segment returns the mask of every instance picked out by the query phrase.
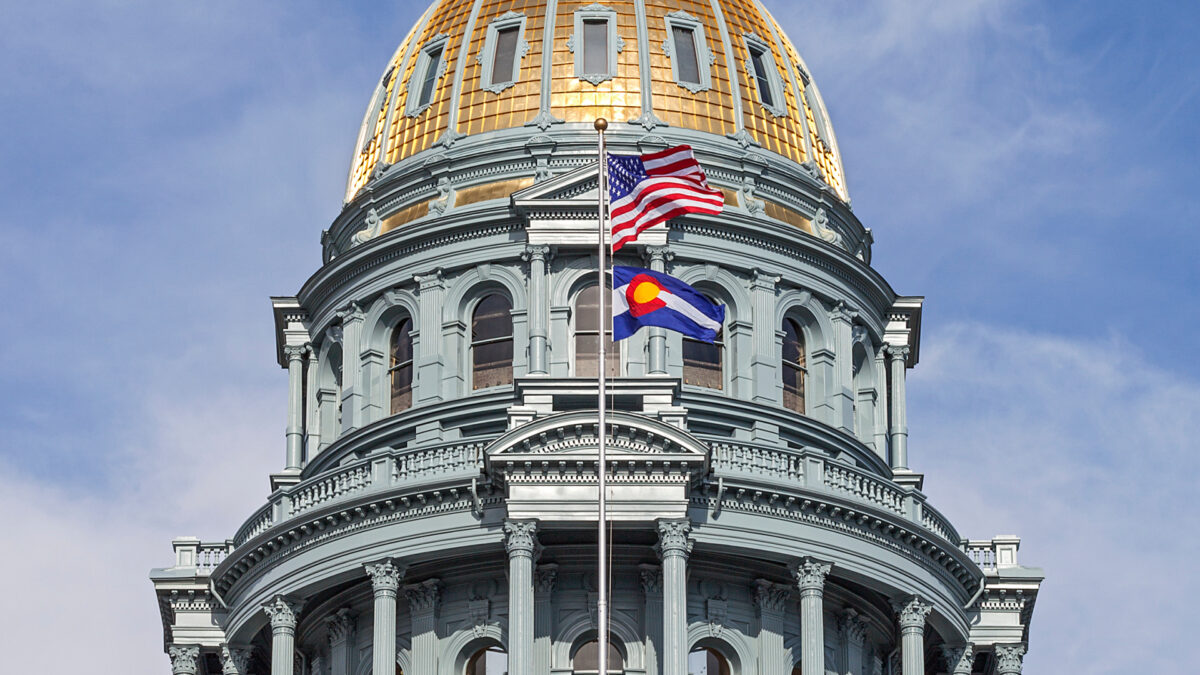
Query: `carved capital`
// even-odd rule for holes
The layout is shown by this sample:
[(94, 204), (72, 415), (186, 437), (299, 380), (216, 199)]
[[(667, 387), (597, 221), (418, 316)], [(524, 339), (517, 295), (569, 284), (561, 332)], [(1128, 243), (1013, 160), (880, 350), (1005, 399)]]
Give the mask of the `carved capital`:
[(1026, 652), (1026, 646), (1022, 643), (1016, 643), (1014, 644), (998, 644), (994, 646), (994, 650), (997, 661), (997, 675), (1020, 675), (1023, 667), (1023, 657)]
[(263, 605), (264, 610), (270, 619), (270, 624), (274, 633), (283, 630), (290, 631), (294, 630), (297, 624), (297, 618), (301, 608), (301, 603), (282, 596), (276, 596), (273, 600)]
[(171, 660), (172, 670), (173, 675), (195, 675), (198, 668), (199, 646), (173, 646), (169, 646), (168, 653)]
[(856, 647), (860, 647), (864, 644), (868, 625), (860, 616), (856, 610), (847, 608), (839, 618), (838, 623), (839, 628), (846, 641), (850, 644)]
[(899, 619), (899, 624), (902, 630), (909, 630), (914, 629), (923, 630), (926, 620), (932, 609), (931, 604), (926, 603), (916, 596), (911, 596), (906, 600), (899, 602), (892, 602)]
[(251, 654), (251, 650), (247, 647), (246, 648), (234, 647), (227, 644), (221, 646), (221, 666), (223, 675), (248, 675), (248, 667)]
[(537, 546), (536, 537), (537, 521), (524, 521), (506, 520), (504, 524), (505, 540), (505, 546), (510, 558), (519, 556), (532, 557)]
[(891, 358), (906, 361), (911, 351), (909, 346), (905, 345), (900, 345), (888, 344), (885, 348), (887, 353)]
[(349, 640), (355, 628), (355, 621), (349, 609), (345, 608), (338, 610), (333, 614), (325, 618), (329, 641), (331, 647), (345, 641)]
[(825, 581), (832, 568), (832, 563), (823, 562), (812, 558), (806, 557), (794, 565), (792, 569), (798, 587), (801, 592), (823, 591)]
[(535, 571), (534, 580), (535, 588), (538, 593), (552, 593), (555, 587), (557, 581), (558, 565), (551, 563), (538, 566)]
[(397, 566), (391, 558), (372, 564), (365, 564), (364, 569), (370, 578), (375, 594), (388, 593), (395, 595), (403, 578), (406, 568), (402, 565)]
[(971, 675), (974, 658), (973, 647), (972, 643), (956, 645), (942, 645), (941, 650), (946, 663), (947, 672), (953, 675)]
[(419, 292), (442, 286), (443, 281), (442, 270), (438, 267), (427, 274), (418, 275), (414, 275), (414, 279), (418, 284)]
[(404, 592), (412, 612), (427, 612), (435, 609), (440, 598), (440, 579), (429, 579), (421, 583), (404, 586)]
[(303, 345), (288, 345), (283, 347), (283, 352), (289, 361), (294, 360), (301, 360), (311, 348), (307, 343)]
[(659, 541), (657, 546), (660, 556), (665, 559), (674, 556), (686, 557), (690, 554), (693, 544), (689, 536), (690, 530), (690, 522), (686, 520), (659, 520), (657, 524), (659, 536)]
[(360, 321), (364, 319), (365, 313), (360, 304), (356, 302), (350, 302), (346, 307), (336, 312), (336, 314), (341, 320), (344, 326), (347, 322), (356, 321)]
[(673, 259), (676, 255), (666, 246), (645, 246), (642, 252), (643, 259), (646, 263), (652, 265), (656, 262), (660, 262), (664, 263)]
[(525, 250), (521, 254), (522, 259), (527, 262), (535, 261), (539, 261), (543, 263), (548, 262), (552, 257), (551, 249), (549, 245), (531, 245), (526, 246)]
[(786, 608), (786, 604), (791, 594), (791, 588), (781, 584), (777, 584), (764, 579), (758, 579), (753, 583), (754, 602), (761, 612), (783, 613)]
[(663, 591), (661, 567), (649, 564), (640, 564), (639, 568), (640, 584), (645, 595), (661, 595)]

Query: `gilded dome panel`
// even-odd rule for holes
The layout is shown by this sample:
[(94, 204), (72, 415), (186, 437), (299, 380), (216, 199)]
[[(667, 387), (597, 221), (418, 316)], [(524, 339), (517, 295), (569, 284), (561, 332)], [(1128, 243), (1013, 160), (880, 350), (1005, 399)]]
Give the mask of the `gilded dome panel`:
[[(464, 68), (457, 133), (469, 135), (522, 126), (537, 115), (540, 102), (540, 73), (542, 58), (546, 3), (538, 0), (484, 0), (474, 27)], [(522, 45), (518, 44), (516, 56), (518, 63), (518, 76), (515, 84), (498, 92), (485, 89), (483, 58), (489, 25), (502, 17), (519, 14), (524, 16), (523, 40), (528, 46), (528, 52), (522, 56)]]
[[(709, 2), (689, 0), (646, 0), (647, 24), (651, 56), (650, 61), (654, 110), (668, 125), (726, 136), (735, 132), (733, 115), (728, 103), (731, 99), (728, 66), (721, 38), (721, 31)], [(711, 88), (694, 92), (675, 82), (670, 59), (663, 48), (668, 41), (667, 15), (682, 12), (698, 21), (703, 28), (706, 49), (713, 55), (715, 61), (710, 65), (701, 59), (700, 68), (709, 68)]]
[[(639, 59), (635, 2), (609, 2), (604, 6), (616, 11), (616, 32), (620, 46), (616, 58), (616, 72), (611, 79), (595, 84), (580, 79), (575, 72), (575, 55), (568, 45), (575, 33), (575, 12), (593, 4), (589, 2), (559, 2), (556, 23), (556, 38), (554, 42), (554, 62), (551, 89), (551, 113), (568, 122), (590, 123), (598, 117), (614, 120), (632, 120), (641, 115)], [(581, 36), (575, 36), (575, 41), (582, 42)], [(583, 49), (580, 43), (575, 49)]]

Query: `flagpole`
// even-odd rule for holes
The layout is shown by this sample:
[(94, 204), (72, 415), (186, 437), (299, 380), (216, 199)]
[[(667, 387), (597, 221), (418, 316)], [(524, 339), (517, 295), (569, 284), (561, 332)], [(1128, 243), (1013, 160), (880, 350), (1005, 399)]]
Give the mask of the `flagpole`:
[(598, 195), (598, 258), (599, 264), (598, 287), (599, 292), (598, 389), (598, 416), (599, 422), (598, 445), (598, 486), (599, 490), (598, 539), (598, 665), (599, 675), (608, 675), (608, 608), (607, 521), (606, 494), (607, 487), (606, 472), (606, 366), (605, 349), (607, 316), (606, 311), (606, 221), (608, 196), (605, 133), (609, 122), (603, 118), (597, 118), (593, 124), (598, 134), (599, 156)]

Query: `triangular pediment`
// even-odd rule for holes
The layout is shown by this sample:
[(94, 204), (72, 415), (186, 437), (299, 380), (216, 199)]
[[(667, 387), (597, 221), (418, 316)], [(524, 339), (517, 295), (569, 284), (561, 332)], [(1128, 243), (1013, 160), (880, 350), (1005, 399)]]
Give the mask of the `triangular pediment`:
[(575, 207), (595, 210), (597, 206), (599, 175), (599, 162), (592, 162), (581, 167), (536, 183), (511, 195), (511, 202), (518, 211), (527, 211), (548, 207), (565, 208)]
[[(515, 211), (525, 217), (528, 243), (565, 246), (594, 246), (598, 244), (599, 188), (599, 162), (592, 162), (586, 165), (540, 182), (512, 194), (510, 203)], [(643, 231), (632, 245), (661, 246), (667, 244), (667, 223), (661, 223)]]
[[(559, 413), (539, 418), (510, 431), (494, 441), (485, 451), (489, 462), (507, 462), (512, 456), (549, 455), (565, 455), (578, 459), (591, 458), (594, 462), (598, 446), (598, 417), (595, 410)], [(619, 457), (648, 457), (656, 454), (665, 460), (703, 463), (708, 455), (707, 445), (687, 431), (653, 418), (638, 414), (615, 410), (606, 416), (607, 438), (606, 454), (615, 461)]]

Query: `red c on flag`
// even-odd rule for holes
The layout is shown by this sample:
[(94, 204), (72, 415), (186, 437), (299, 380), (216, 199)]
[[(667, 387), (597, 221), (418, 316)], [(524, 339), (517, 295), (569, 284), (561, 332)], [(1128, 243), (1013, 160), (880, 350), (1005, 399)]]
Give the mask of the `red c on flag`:
[(651, 276), (644, 274), (637, 274), (630, 281), (626, 288), (625, 294), (629, 307), (630, 314), (634, 317), (640, 317), (666, 306), (666, 302), (659, 297), (660, 293), (668, 292)]

